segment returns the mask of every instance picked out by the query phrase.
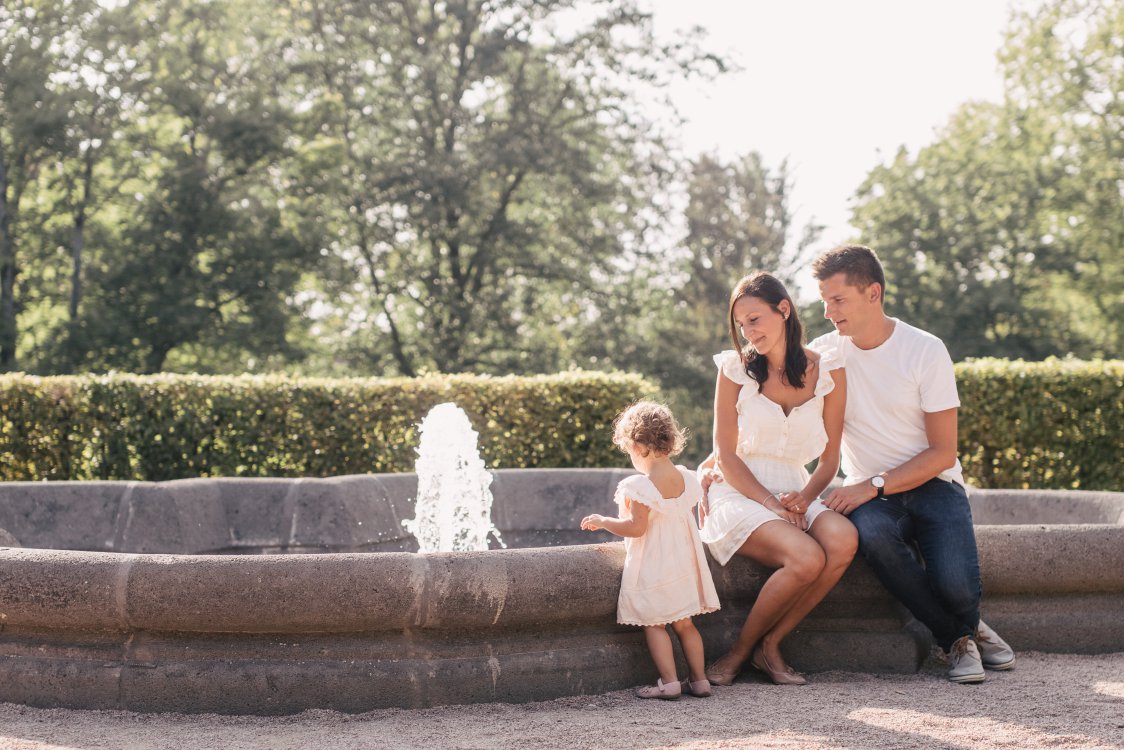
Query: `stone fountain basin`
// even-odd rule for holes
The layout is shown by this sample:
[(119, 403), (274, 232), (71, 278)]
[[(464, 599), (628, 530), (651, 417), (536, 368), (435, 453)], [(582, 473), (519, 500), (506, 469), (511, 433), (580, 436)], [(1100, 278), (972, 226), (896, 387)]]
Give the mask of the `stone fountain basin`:
[[(520, 702), (618, 689), (655, 679), (640, 629), (615, 625), (616, 599), (624, 553), (622, 543), (576, 529), (583, 514), (612, 511), (612, 488), (630, 471), (603, 470), (511, 470), (495, 472), (493, 519), (511, 550), (420, 555), (399, 522), (413, 516), (414, 475), (374, 475), (320, 479), (196, 479), (160, 483), (80, 482), (0, 484), (0, 524), (21, 547), (0, 548), (0, 700), (37, 706), (275, 715), (319, 707), (348, 711), (490, 701)], [(972, 496), (985, 590), (983, 616), (1018, 648), (1091, 654), (1124, 650), (1124, 493), (976, 490)], [(859, 561), (785, 646), (792, 663), (804, 670), (914, 671), (929, 651), (930, 641)], [(697, 619), (710, 654), (719, 653), (732, 638), (769, 571), (739, 558), (724, 568), (711, 564), (724, 610)]]

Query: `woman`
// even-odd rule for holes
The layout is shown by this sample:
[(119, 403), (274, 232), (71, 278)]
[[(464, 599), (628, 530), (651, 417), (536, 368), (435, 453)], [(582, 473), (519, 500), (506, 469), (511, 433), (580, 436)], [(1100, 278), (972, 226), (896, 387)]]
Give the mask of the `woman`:
[[(844, 370), (829, 356), (803, 347), (803, 331), (794, 303), (782, 283), (770, 274), (758, 273), (741, 279), (731, 294), (729, 309), (730, 334), (736, 349), (714, 356), (719, 369), (716, 389), (714, 430), (715, 456), (700, 468), (708, 493), (701, 536), (718, 562), (724, 565), (735, 553), (776, 569), (763, 586), (733, 647), (706, 670), (710, 682), (729, 686), (747, 661), (777, 684), (805, 684), (805, 679), (786, 665), (779, 648), (782, 641), (839, 580), (857, 551), (857, 533), (850, 522), (817, 499), (838, 471), (846, 388)], [(817, 457), (819, 462), (811, 476), (803, 467)]]

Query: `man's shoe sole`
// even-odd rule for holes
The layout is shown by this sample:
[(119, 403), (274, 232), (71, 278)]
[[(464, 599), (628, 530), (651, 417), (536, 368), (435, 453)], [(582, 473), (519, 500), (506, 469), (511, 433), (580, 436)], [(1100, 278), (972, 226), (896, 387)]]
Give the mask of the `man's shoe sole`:
[(1013, 658), (1007, 662), (998, 664), (990, 664), (986, 662), (983, 663), (984, 668), (996, 671), (1006, 671), (1014, 668), (1016, 660), (1017, 659)]
[(965, 675), (957, 677), (948, 677), (949, 681), (959, 684), (971, 684), (983, 682), (987, 679), (985, 674), (980, 674), (978, 675)]

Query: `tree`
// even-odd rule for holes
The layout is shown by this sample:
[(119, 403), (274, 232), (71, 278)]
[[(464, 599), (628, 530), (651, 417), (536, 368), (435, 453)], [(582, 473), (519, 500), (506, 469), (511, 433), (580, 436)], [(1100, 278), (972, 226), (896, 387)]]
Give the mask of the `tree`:
[(1121, 141), (1119, 60), (1124, 52), (1121, 8), (1102, 3), (1059, 0), (1030, 15), (1018, 15), (1002, 54), (1008, 91), (1003, 104), (971, 103), (961, 106), (935, 142), (912, 157), (902, 149), (890, 163), (875, 167), (860, 188), (853, 222), (883, 258), (888, 273), (890, 309), (918, 322), (948, 342), (954, 358), (992, 356), (1033, 358), (1069, 353), (1079, 356), (1120, 356), (1122, 349), (1120, 184), (1124, 170)]
[(675, 171), (653, 123), (638, 112), (637, 87), (657, 87), (668, 76), (720, 65), (688, 45), (661, 51), (650, 41), (649, 18), (631, 2), (574, 2), (559, 0), (460, 0), (442, 3), (396, 0), (384, 3), (293, 4), (291, 20), (306, 46), (297, 63), (296, 107), (305, 110), (303, 139), (293, 179), (304, 178), (304, 215), (321, 228), (328, 269), (319, 305), (337, 319), (350, 321), (338, 348), (367, 371), (412, 375), (423, 370), (500, 372), (554, 369), (567, 355), (554, 333), (596, 313), (598, 290), (618, 273), (617, 258), (647, 254), (644, 235), (663, 218), (652, 211), (653, 185), (666, 184)]
[(84, 359), (81, 310), (90, 251), (113, 244), (113, 227), (122, 223), (119, 216), (99, 217), (99, 212), (110, 207), (123, 183), (136, 178), (141, 165), (131, 157), (124, 137), (128, 116), (138, 109), (133, 75), (138, 63), (132, 56), (135, 29), (128, 27), (129, 16), (122, 10), (104, 7), (93, 0), (69, 0), (53, 5), (63, 15), (62, 33), (55, 41), (58, 51), (47, 83), (49, 92), (67, 106), (61, 141), (33, 186), (35, 199), (28, 210), (28, 223), (36, 235), (26, 257), (23, 305), (32, 346), (22, 346), (21, 362), (27, 369), (70, 372)]
[(162, 1), (130, 4), (134, 27), (141, 30), (132, 49), (138, 64), (132, 75), (146, 84), (137, 92), (135, 120), (129, 133), (134, 159), (144, 159), (147, 173), (136, 186), (132, 219), (121, 233), (119, 244), (91, 274), (89, 313), (81, 322), (83, 365), (155, 372), (164, 369), (172, 356), (175, 367), (215, 369), (215, 357), (199, 354), (210, 350), (264, 354), (291, 350), (286, 334), (292, 311), (287, 301), (310, 259), (309, 247), (283, 219), (284, 187), (276, 176), (286, 151), (287, 117), (276, 96), (285, 79), (284, 48), (268, 2), (187, 5)]
[(29, 188), (37, 180), (40, 169), (58, 151), (65, 136), (67, 101), (51, 89), (50, 80), (59, 46), (54, 43), (65, 33), (67, 26), (65, 6), (20, 0), (0, 5), (0, 372), (14, 370), (17, 364), (19, 290), (17, 284), (19, 274), (23, 203)]
[(1099, 0), (1056, 0), (1033, 13), (1019, 13), (999, 58), (1004, 66), (1009, 104), (1024, 117), (1038, 116), (1048, 121), (1055, 134), (1050, 152), (1062, 170), (1056, 195), (1051, 196), (1045, 230), (1054, 245), (1071, 259), (1064, 279), (1044, 290), (1051, 310), (1065, 315), (1074, 330), (1075, 339), (1088, 342), (1085, 347), (1088, 353), (1116, 357), (1124, 355), (1124, 210), (1124, 95), (1124, 6)]

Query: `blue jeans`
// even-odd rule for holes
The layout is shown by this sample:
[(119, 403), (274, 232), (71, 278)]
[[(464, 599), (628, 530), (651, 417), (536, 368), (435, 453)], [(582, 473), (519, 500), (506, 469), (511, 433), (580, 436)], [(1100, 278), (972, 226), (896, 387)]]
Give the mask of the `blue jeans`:
[[(947, 652), (956, 640), (965, 635), (973, 635), (977, 629), (982, 588), (971, 512), (966, 493), (960, 485), (935, 478), (911, 490), (872, 500), (856, 508), (849, 516), (859, 533), (861, 553), (888, 591), (906, 606), (914, 617), (929, 628), (939, 645)], [(920, 551), (921, 561), (917, 559), (915, 549)]]

